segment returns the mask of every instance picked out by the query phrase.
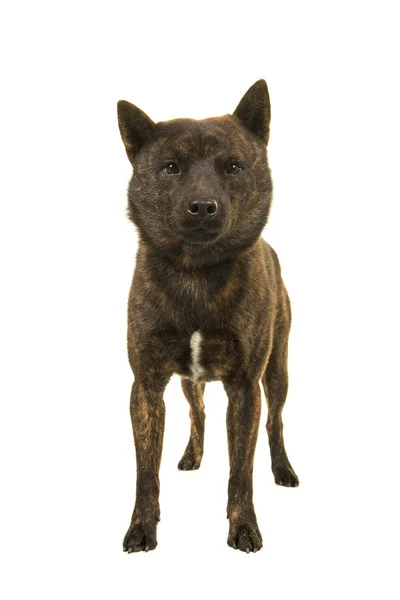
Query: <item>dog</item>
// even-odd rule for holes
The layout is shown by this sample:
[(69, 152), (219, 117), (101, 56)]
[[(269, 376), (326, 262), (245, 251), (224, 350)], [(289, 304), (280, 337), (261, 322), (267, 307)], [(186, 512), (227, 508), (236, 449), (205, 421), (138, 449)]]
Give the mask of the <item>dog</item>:
[(205, 417), (203, 397), (206, 382), (220, 380), (228, 396), (227, 427), (230, 468), (227, 510), (229, 521), (228, 546), (250, 553), (262, 548), (262, 539), (253, 505), (252, 472), (261, 408), (260, 379), (263, 385), (268, 406), (267, 430), (269, 438), (272, 470), (277, 484), (294, 488), (299, 482), (286, 454), (283, 436), (282, 412), (288, 389), (287, 356), (291, 314), (289, 297), (283, 282), (277, 254), (260, 236), (269, 216), (273, 188), (267, 153), (270, 125), (270, 101), (266, 81), (258, 80), (245, 94), (232, 114), (202, 120), (178, 119), (155, 123), (140, 109), (124, 100), (118, 102), (119, 131), (134, 172), (129, 184), (127, 214), (139, 232), (139, 245), (128, 305), (128, 355), (134, 378), (130, 401), (130, 408), (137, 462), (136, 500), (130, 526), (123, 541), (123, 549), (129, 553), (157, 547), (156, 529), (160, 518), (159, 495), (159, 472), (162, 450), (165, 414), (163, 392), (171, 376), (177, 373), (190, 408), (191, 430), (189, 442), (177, 467), (182, 470), (198, 469), (202, 460)]

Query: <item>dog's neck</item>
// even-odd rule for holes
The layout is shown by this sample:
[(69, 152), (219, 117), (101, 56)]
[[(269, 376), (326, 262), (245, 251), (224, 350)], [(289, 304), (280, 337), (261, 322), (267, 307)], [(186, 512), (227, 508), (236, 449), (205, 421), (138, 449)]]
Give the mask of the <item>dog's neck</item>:
[(144, 255), (149, 259), (160, 264), (172, 266), (176, 269), (205, 272), (203, 271), (218, 269), (231, 266), (236, 262), (246, 260), (246, 256), (250, 256), (255, 247), (262, 241), (260, 235), (239, 246), (232, 246), (231, 244), (221, 241), (214, 244), (195, 244), (177, 243), (175, 244), (167, 243), (163, 246), (155, 243), (140, 232), (138, 256)]

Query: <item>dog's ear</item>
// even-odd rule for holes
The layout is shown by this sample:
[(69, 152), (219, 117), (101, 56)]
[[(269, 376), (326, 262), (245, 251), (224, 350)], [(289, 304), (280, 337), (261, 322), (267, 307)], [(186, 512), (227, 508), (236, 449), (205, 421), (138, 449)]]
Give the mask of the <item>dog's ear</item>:
[(151, 139), (154, 133), (155, 123), (141, 110), (132, 104), (124, 100), (120, 100), (117, 105), (118, 119), (119, 128), (129, 161), (133, 164), (134, 159), (142, 146)]
[(270, 119), (271, 114), (268, 88), (265, 80), (261, 79), (252, 85), (243, 97), (233, 114), (233, 115), (239, 119), (244, 126), (261, 138), (263, 142), (267, 144), (269, 139)]

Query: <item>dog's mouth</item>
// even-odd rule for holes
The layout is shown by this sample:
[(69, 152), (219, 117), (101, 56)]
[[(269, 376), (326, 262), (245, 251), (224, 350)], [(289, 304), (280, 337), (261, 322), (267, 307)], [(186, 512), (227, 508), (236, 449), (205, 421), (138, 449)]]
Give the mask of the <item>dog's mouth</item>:
[(194, 228), (190, 228), (180, 229), (179, 232), (185, 242), (193, 244), (204, 244), (211, 243), (217, 240), (220, 236), (222, 232), (220, 228), (216, 229), (214, 228), (212, 229), (203, 225), (200, 225)]

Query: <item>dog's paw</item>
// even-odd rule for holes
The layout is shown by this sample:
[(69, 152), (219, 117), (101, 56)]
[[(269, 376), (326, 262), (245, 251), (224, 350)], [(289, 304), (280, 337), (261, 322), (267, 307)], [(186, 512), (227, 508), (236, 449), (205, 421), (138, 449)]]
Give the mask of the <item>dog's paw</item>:
[(299, 484), (299, 480), (296, 474), (293, 469), (290, 465), (280, 464), (273, 467), (273, 472), (275, 479), (275, 483), (282, 486), (291, 487), (297, 487)]
[(123, 543), (123, 550), (128, 553), (143, 551), (147, 552), (147, 551), (155, 549), (157, 545), (156, 532), (157, 524), (152, 524), (141, 522), (138, 518), (129, 528), (125, 536)]
[(242, 522), (239, 524), (231, 524), (227, 542), (229, 546), (235, 549), (238, 549), (247, 553), (256, 552), (262, 548), (263, 544), (261, 534), (256, 523), (246, 523)]
[(199, 469), (201, 462), (201, 458), (197, 457), (193, 452), (189, 451), (184, 453), (181, 459), (178, 464), (178, 470), (194, 470)]

